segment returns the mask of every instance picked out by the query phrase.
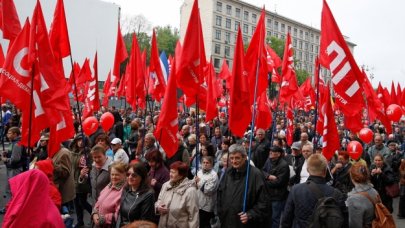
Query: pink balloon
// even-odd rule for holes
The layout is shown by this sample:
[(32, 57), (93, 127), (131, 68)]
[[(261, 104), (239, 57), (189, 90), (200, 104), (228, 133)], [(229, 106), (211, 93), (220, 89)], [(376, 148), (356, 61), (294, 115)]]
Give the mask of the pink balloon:
[(359, 137), (363, 142), (367, 143), (367, 144), (371, 142), (373, 138), (373, 133), (371, 129), (367, 128), (362, 128), (364, 129), (361, 129), (359, 133)]
[(357, 141), (350, 141), (347, 147), (347, 151), (349, 155), (352, 159), (357, 160), (361, 157), (363, 150), (363, 148), (361, 144)]
[(104, 131), (107, 131), (111, 129), (111, 128), (114, 124), (114, 117), (112, 113), (108, 112), (107, 112), (103, 114), (102, 115), (100, 119), (100, 123)]
[(402, 116), (402, 110), (400, 106), (395, 104), (392, 104), (387, 107), (386, 114), (389, 119), (394, 122), (398, 122)]
[(94, 133), (95, 133), (98, 128), (99, 124), (98, 119), (93, 116), (92, 116), (85, 119), (82, 124), (83, 126), (83, 132), (88, 136)]

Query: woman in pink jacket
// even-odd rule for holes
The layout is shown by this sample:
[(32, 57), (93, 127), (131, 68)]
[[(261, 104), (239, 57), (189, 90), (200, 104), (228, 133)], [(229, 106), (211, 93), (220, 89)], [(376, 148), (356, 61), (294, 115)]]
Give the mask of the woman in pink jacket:
[(102, 190), (94, 207), (92, 215), (92, 220), (95, 227), (114, 227), (118, 217), (118, 213), (120, 208), (120, 200), (125, 182), (127, 165), (123, 163), (113, 163), (110, 167), (110, 176), (111, 182)]

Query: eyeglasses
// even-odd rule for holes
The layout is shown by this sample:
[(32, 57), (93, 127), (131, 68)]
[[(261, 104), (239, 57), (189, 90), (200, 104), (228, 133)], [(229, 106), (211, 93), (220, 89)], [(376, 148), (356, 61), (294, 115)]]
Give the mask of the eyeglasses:
[(139, 175), (135, 173), (129, 173), (128, 171), (127, 176), (128, 177), (137, 178)]

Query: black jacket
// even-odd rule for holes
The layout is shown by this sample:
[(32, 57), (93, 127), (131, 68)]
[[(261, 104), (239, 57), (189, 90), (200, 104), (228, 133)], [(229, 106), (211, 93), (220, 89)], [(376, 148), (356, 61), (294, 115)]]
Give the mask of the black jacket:
[(300, 175), (302, 168), (303, 165), (305, 161), (305, 159), (302, 154), (298, 155), (299, 156), (294, 156), (290, 154), (285, 157), (284, 157), (288, 164), (288, 165), (292, 166), (295, 173), (295, 175), (290, 178), (290, 186), (301, 183), (300, 182)]
[(266, 161), (269, 156), (270, 147), (270, 143), (267, 139), (263, 139), (261, 142), (257, 142), (256, 146), (253, 151), (253, 154), (252, 159), (256, 167), (261, 170), (263, 167)]
[(341, 192), (347, 196), (347, 193), (351, 191), (354, 187), (354, 185), (351, 180), (349, 170), (350, 172), (351, 165), (352, 167), (351, 163), (348, 163), (347, 165), (339, 170), (337, 170), (333, 176), (333, 184), (332, 186), (336, 188), (341, 191)]
[(134, 192), (126, 188), (122, 193), (120, 209), (119, 216), (117, 223), (117, 227), (120, 227), (130, 223), (136, 220), (140, 220), (155, 221), (154, 201), (155, 203), (154, 195), (154, 191), (151, 189), (143, 193)]
[(221, 223), (221, 227), (237, 228), (248, 227), (260, 228), (261, 227), (268, 227), (266, 222), (270, 214), (269, 201), (268, 197), (269, 195), (262, 172), (253, 166), (250, 167), (250, 172), (248, 184), (248, 191), (247, 196), (246, 211), (249, 217), (250, 217), (247, 224), (241, 224), (239, 213), (243, 211), (243, 199), (245, 187), (247, 162), (243, 171), (237, 171), (236, 169), (232, 168), (227, 169), (219, 185), (217, 198), (218, 214)]
[[(284, 159), (280, 157), (279, 159), (275, 161), (271, 161), (269, 157), (269, 160), (268, 158), (262, 170), (264, 171), (266, 179), (266, 184), (269, 190), (270, 195), (268, 199), (275, 201), (280, 201), (285, 200), (288, 196), (288, 191), (287, 189), (289, 181), (290, 172), (289, 167), (287, 163)], [(267, 176), (271, 176), (269, 175), (273, 175), (277, 177), (277, 179), (273, 181), (268, 180)]]
[(318, 200), (314, 192), (312, 192), (307, 183), (309, 181), (316, 183), (321, 191), (326, 196), (335, 198), (337, 204), (341, 207), (343, 212), (345, 209), (345, 199), (342, 193), (338, 190), (326, 184), (325, 178), (316, 176), (310, 176), (306, 183), (299, 184), (292, 187), (286, 203), (282, 217), (281, 223), (281, 227), (285, 228), (289, 227), (300, 228), (308, 227), (309, 220), (314, 211), (316, 205)]

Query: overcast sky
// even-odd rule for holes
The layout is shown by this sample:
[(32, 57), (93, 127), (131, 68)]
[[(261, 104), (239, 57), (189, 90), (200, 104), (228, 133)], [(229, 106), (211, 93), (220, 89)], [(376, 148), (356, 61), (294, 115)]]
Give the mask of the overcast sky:
[[(354, 56), (358, 65), (367, 65), (370, 71), (368, 72), (374, 74), (373, 84), (375, 88), (380, 80), (384, 86), (390, 87), (392, 80), (400, 83), (402, 88), (405, 86), (405, 18), (404, 13), (405, 5), (405, 1), (401, 0), (390, 0), (386, 1), (376, 0), (327, 0), (329, 6), (343, 34), (349, 37), (351, 42), (357, 44), (354, 50)], [(145, 1), (123, 0), (106, 0), (106, 1), (115, 3), (121, 6), (122, 16), (142, 14), (155, 26), (169, 24), (175, 27), (179, 27), (180, 19), (180, 6), (184, 0), (149, 0)], [(254, 5), (261, 7), (265, 5), (266, 9), (271, 11), (314, 27), (320, 29), (321, 18), (322, 0), (245, 0)]]
[[(349, 37), (351, 42), (357, 44), (354, 50), (354, 57), (359, 65), (367, 65), (374, 78), (372, 82), (375, 88), (380, 80), (383, 85), (390, 88), (391, 81), (398, 82), (405, 88), (405, 19), (404, 13), (405, 5), (405, 0), (327, 0), (330, 8), (343, 34)], [(95, 51), (99, 51), (99, 79), (104, 80), (113, 63), (115, 46), (118, 6), (121, 6), (121, 17), (131, 16), (142, 14), (155, 26), (164, 26), (168, 24), (179, 29), (180, 15), (180, 7), (184, 0), (106, 0), (102, 1), (96, 0), (65, 0), (65, 4), (73, 56), (74, 60), (82, 63), (85, 57), (90, 57), (92, 62)], [(284, 16), (314, 27), (320, 29), (320, 23), (322, 4), (322, 0), (245, 0), (252, 4), (261, 7), (265, 5), (266, 9)], [(24, 21), (26, 17), (31, 15), (36, 0), (14, 0), (21, 20)], [(52, 17), (56, 0), (41, 0), (48, 27)], [(68, 67), (65, 72), (71, 72)], [(6, 43), (0, 40), (3, 45)]]

